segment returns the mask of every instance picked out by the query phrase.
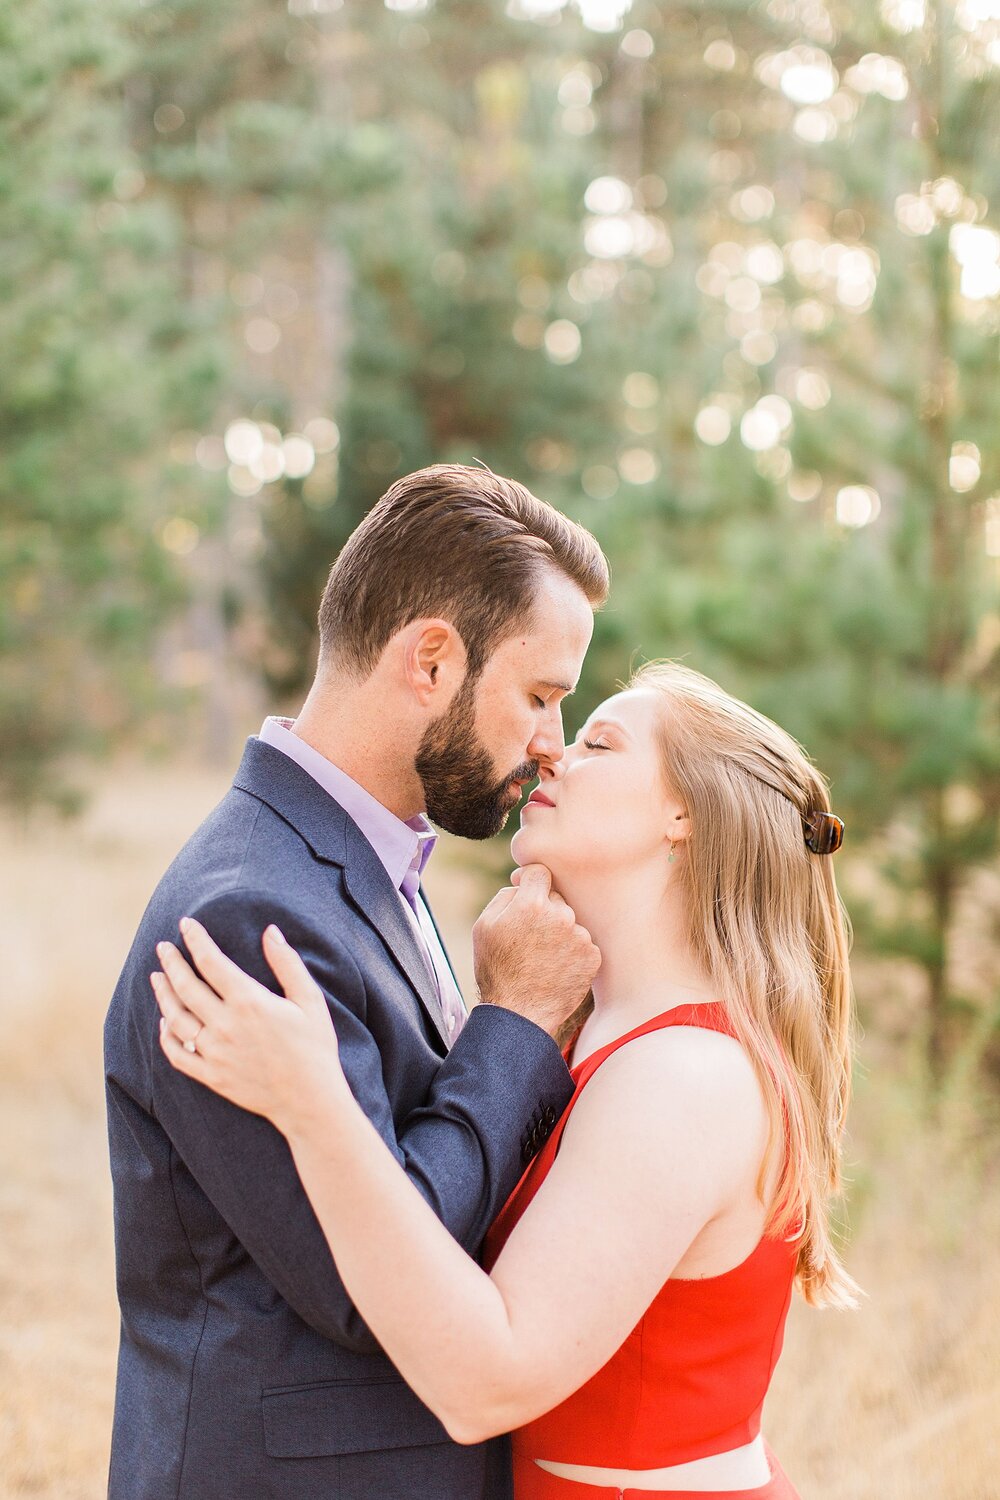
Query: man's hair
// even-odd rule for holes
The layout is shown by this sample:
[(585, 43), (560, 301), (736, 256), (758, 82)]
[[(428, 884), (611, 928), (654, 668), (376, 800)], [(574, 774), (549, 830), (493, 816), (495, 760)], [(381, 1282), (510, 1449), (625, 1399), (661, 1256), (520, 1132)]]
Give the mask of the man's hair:
[(546, 567), (555, 567), (577, 584), (595, 610), (606, 601), (609, 588), (609, 567), (598, 543), (588, 531), (530, 493), (523, 485), (483, 469), (442, 463), (415, 472), (394, 483), (347, 540), (331, 570), (319, 610), (320, 659), (363, 677), (370, 675), (392, 635), (416, 618), (439, 616), (449, 620), (464, 641), (469, 679), (477, 677), (496, 647), (515, 633), (531, 615), (540, 578)]

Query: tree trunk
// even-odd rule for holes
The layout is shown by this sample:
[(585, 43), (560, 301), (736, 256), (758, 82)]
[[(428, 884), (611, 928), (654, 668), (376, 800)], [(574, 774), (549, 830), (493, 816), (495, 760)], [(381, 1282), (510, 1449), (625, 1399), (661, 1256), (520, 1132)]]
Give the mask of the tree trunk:
[(931, 820), (930, 843), (926, 866), (926, 883), (931, 905), (932, 943), (927, 964), (927, 1060), (930, 1077), (936, 1088), (940, 1086), (946, 1074), (949, 1050), (948, 1023), (948, 977), (950, 938), (957, 884), (957, 871), (948, 854), (944, 793), (939, 789), (933, 795), (930, 811)]

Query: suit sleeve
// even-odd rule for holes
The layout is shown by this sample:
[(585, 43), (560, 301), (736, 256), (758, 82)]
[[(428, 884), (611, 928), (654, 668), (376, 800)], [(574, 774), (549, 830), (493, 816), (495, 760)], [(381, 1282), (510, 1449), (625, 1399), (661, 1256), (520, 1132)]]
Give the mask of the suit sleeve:
[[(561, 1113), (572, 1092), (572, 1081), (555, 1042), (536, 1025), (497, 1006), (476, 1006), (449, 1054), (443, 1059), (427, 1099), (409, 1118), (395, 1123), (383, 1080), (380, 1051), (367, 1024), (367, 991), (357, 966), (345, 947), (304, 927), (294, 913), (276, 906), (273, 894), (238, 891), (216, 897), (192, 912), (236, 963), (274, 991), (279, 988), (262, 955), (261, 933), (274, 920), (301, 955), (325, 994), (337, 1032), (341, 1063), (356, 1098), (400, 1164), (453, 1236), (473, 1255), (523, 1170), (522, 1140), (530, 1140), (532, 1120), (548, 1123)], [(183, 1162), (250, 1255), (286, 1301), (316, 1331), (353, 1351), (370, 1352), (379, 1347), (345, 1291), (324, 1237), (299, 1180), (285, 1139), (269, 1122), (242, 1109), (173, 1069), (160, 1049), (156, 1006), (149, 1015), (153, 1109)]]

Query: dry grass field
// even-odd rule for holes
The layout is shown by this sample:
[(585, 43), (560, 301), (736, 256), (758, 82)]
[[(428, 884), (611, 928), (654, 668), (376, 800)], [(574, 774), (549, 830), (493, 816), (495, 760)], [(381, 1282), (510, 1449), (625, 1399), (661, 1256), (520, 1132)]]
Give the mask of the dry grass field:
[[(105, 1491), (117, 1329), (101, 1064), (101, 1031), (106, 1004), (138, 918), (160, 871), (227, 784), (226, 773), (126, 762), (100, 780), (88, 812), (76, 823), (0, 824), (0, 1028), (0, 1496), (49, 1500), (97, 1500)], [(989, 1500), (1000, 1495), (1000, 1210), (997, 1156), (965, 1119), (932, 1128), (914, 1102), (899, 1054), (870, 1023), (854, 1115), (850, 1266), (869, 1296), (856, 1314), (817, 1313), (797, 1304), (767, 1416), (767, 1433), (806, 1500)], [(456, 957), (468, 976), (468, 923), (481, 898), (481, 885), (447, 853), (439, 862), (431, 885)]]

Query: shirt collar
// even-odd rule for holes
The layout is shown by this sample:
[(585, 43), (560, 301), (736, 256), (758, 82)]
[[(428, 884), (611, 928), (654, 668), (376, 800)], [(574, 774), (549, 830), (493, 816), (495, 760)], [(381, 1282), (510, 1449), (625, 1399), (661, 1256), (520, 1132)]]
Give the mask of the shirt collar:
[(298, 764), (348, 813), (372, 847), (396, 888), (400, 888), (405, 875), (413, 867), (421, 875), (431, 855), (438, 837), (426, 817), (422, 813), (403, 821), (357, 782), (294, 732), (292, 719), (268, 715), (260, 729), (259, 739), (281, 751)]

